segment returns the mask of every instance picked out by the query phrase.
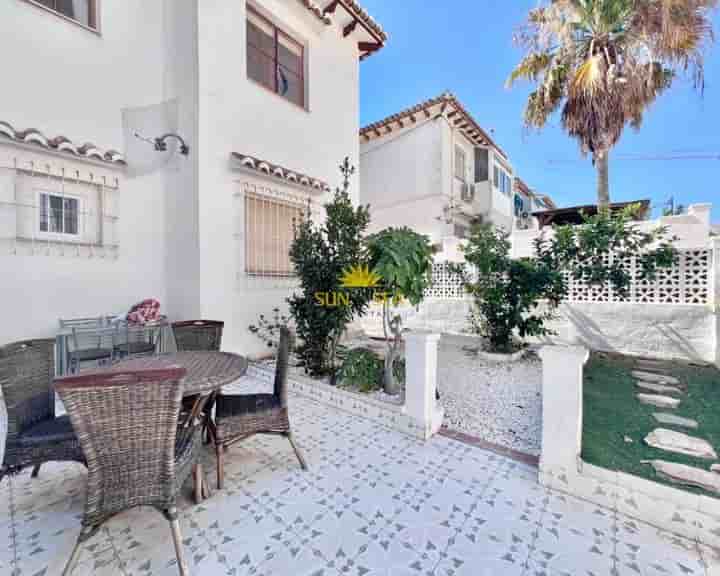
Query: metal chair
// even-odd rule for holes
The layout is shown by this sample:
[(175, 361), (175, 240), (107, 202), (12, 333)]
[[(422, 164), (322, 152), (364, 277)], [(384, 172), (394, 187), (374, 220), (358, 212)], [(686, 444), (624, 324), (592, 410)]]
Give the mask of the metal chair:
[(273, 394), (234, 395), (218, 394), (215, 400), (215, 424), (210, 430), (216, 447), (217, 467), (217, 487), (222, 490), (224, 474), (224, 452), (230, 445), (256, 434), (278, 434), (287, 437), (303, 470), (307, 469), (306, 462), (292, 434), (288, 414), (288, 402), (287, 383), (289, 354), (292, 347), (293, 336), (289, 329), (282, 327), (280, 333)]
[(126, 321), (119, 325), (119, 341), (114, 344), (114, 358), (123, 358), (137, 356), (144, 356), (153, 355), (157, 352), (162, 326), (154, 324), (152, 325), (132, 325)]
[(16, 473), (29, 466), (34, 466), (32, 476), (36, 478), (42, 464), (49, 461), (74, 461), (85, 463), (85, 458), (68, 416), (55, 417), (55, 400), (51, 385), (54, 377), (54, 340), (41, 339), (12, 343), (0, 348), (0, 384), (8, 415), (8, 423), (4, 457), (0, 463), (0, 481), (7, 473)]
[(180, 575), (189, 574), (184, 558), (176, 502), (180, 488), (195, 466), (196, 494), (202, 491), (202, 477), (196, 464), (200, 445), (193, 419), (187, 419), (179, 425), (178, 419), (182, 396), (182, 380), (187, 370), (175, 367), (163, 369), (132, 372), (107, 372), (67, 377), (56, 380), (55, 387), (65, 405), (87, 459), (88, 473), (86, 500), (81, 533), (63, 574), (69, 575), (77, 561), (82, 544), (92, 537), (104, 522), (122, 511), (139, 506), (153, 506), (162, 512), (170, 524)]
[(70, 344), (67, 355), (69, 373), (76, 373), (80, 371), (81, 364), (85, 362), (93, 362), (100, 364), (112, 361), (114, 349), (118, 336), (118, 330), (116, 326), (111, 326), (109, 315), (89, 318), (59, 319), (60, 330), (71, 330)]
[(176, 322), (172, 324), (173, 333), (178, 351), (219, 351), (221, 346), (224, 322), (220, 321), (201, 320), (186, 321)]

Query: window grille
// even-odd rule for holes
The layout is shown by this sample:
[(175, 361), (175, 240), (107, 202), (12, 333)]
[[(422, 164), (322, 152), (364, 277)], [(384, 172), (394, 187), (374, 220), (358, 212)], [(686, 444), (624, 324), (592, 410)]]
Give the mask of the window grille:
[(240, 183), (240, 190), (236, 195), (237, 209), (236, 228), (237, 232), (240, 276), (251, 281), (261, 281), (260, 286), (266, 287), (268, 283), (282, 286), (294, 284), (295, 278), (294, 268), (289, 256), (296, 228), (309, 214), (316, 222), (319, 213), (317, 205), (308, 195), (286, 189), (280, 189), (248, 181)]
[(119, 191), (117, 178), (100, 175), (34, 160), (25, 160), (18, 158), (0, 158), (0, 254), (81, 257), (118, 258)]

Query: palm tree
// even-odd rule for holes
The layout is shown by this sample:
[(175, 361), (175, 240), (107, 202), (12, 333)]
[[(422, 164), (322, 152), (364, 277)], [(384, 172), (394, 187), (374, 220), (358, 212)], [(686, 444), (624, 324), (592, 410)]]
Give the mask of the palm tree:
[(529, 12), (528, 19), (515, 36), (515, 40), (527, 53), (509, 77), (508, 86), (523, 77), (537, 85), (528, 97), (524, 117), (527, 128), (542, 128), (554, 112), (562, 108), (562, 125), (569, 134), (578, 139), (583, 154), (590, 153), (597, 172), (597, 200), (600, 207), (609, 205), (609, 153), (620, 138), (627, 123), (639, 130), (645, 109), (681, 74), (688, 74), (701, 92), (704, 85), (703, 50), (714, 39), (710, 14), (720, 0), (551, 0)]

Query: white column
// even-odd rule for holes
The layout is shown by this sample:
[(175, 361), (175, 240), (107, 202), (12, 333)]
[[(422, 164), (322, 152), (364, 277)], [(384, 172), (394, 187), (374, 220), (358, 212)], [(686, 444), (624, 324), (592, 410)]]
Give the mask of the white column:
[(577, 473), (580, 459), (583, 415), (583, 366), (590, 354), (587, 348), (576, 346), (559, 346), (549, 345), (541, 348), (539, 354), (542, 360), (543, 379), (542, 384), (543, 407), (542, 414), (542, 441), (540, 461), (540, 480), (544, 483), (544, 476), (568, 475)]
[(436, 433), (441, 427), (444, 413), (442, 408), (436, 399), (437, 379), (437, 365), (438, 343), (440, 339), (440, 334), (413, 332), (404, 335), (405, 345), (406, 373), (406, 384), (404, 412), (409, 416), (420, 429), (422, 438), (427, 439)]
[(716, 366), (720, 366), (720, 319), (718, 315), (720, 308), (720, 238), (712, 237), (710, 243), (710, 247), (712, 251), (711, 260), (711, 268), (709, 272), (709, 288), (710, 292), (709, 297), (711, 307), (714, 312), (715, 334), (714, 336), (715, 340), (714, 344), (715, 348), (715, 362)]

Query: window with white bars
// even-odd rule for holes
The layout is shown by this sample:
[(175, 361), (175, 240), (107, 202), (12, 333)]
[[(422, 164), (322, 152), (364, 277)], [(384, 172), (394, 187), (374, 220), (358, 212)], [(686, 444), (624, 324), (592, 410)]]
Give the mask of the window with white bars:
[(245, 265), (245, 272), (249, 277), (288, 278), (295, 276), (294, 268), (289, 255), (294, 236), (294, 229), (305, 216), (308, 209), (307, 204), (303, 204), (299, 198), (277, 194), (273, 194), (270, 190), (253, 186), (246, 186), (244, 191)]
[(109, 185), (105, 177), (98, 178), (88, 173), (70, 172), (58, 166), (42, 165), (14, 160), (0, 160), (0, 253), (9, 252), (16, 255), (99, 256), (115, 256), (119, 245), (117, 232), (119, 204), (117, 181), (113, 178)]

